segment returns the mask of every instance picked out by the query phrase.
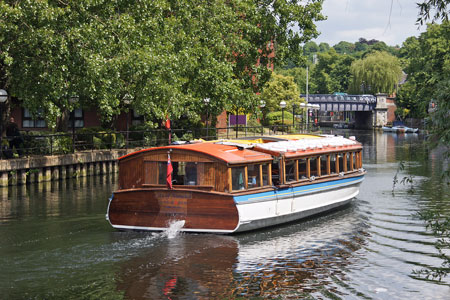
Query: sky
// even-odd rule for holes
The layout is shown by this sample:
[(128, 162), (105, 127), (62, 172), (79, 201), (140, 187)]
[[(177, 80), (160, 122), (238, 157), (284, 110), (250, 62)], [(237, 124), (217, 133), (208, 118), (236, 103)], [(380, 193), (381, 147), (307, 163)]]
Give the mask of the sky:
[(329, 18), (324, 21), (316, 22), (318, 30), (321, 34), (318, 38), (313, 40), (317, 43), (325, 42), (332, 46), (342, 41), (347, 41), (353, 43), (357, 41), (362, 37), (368, 40), (374, 39), (382, 41), (391, 46), (400, 45), (410, 36), (418, 36), (422, 32), (426, 30), (426, 26), (419, 27), (415, 24), (419, 10), (416, 5), (417, 0), (324, 0), (322, 14)]

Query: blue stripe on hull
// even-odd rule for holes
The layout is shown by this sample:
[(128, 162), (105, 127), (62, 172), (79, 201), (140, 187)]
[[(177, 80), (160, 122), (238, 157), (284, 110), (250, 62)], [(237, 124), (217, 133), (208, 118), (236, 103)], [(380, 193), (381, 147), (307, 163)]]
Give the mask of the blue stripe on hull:
[(238, 196), (233, 197), (236, 204), (243, 204), (247, 203), (265, 201), (269, 201), (275, 199), (281, 199), (296, 196), (324, 191), (337, 188), (354, 184), (363, 180), (364, 176), (360, 176), (356, 177), (340, 179), (321, 183), (314, 183), (302, 186), (295, 187), (293, 188), (289, 187), (267, 192), (258, 193), (246, 195)]

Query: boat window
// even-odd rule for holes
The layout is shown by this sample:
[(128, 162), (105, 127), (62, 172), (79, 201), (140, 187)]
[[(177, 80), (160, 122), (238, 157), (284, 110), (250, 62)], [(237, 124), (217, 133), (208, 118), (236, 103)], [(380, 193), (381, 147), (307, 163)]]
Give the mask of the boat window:
[(320, 171), (321, 176), (328, 175), (328, 166), (327, 168), (328, 162), (328, 155), (323, 155), (321, 156), (320, 157), (320, 163), (321, 173)]
[(251, 188), (260, 187), (260, 165), (248, 165), (247, 170), (248, 168), (248, 188)]
[(279, 159), (276, 157), (274, 157), (272, 164), (272, 182), (274, 185), (278, 185), (282, 182), (280, 180), (279, 163)]
[(158, 162), (158, 184), (164, 185), (166, 184), (167, 170), (167, 162)]
[(337, 154), (331, 154), (330, 157), (330, 174), (334, 174), (338, 173), (337, 170), (337, 163), (336, 158)]
[(353, 153), (349, 152), (346, 154), (347, 158), (347, 171), (351, 171), (352, 169), (352, 154)]
[(307, 165), (307, 160), (305, 159), (299, 159), (298, 162), (298, 175), (300, 180), (302, 179), (306, 179), (307, 177), (307, 168), (306, 163)]
[(286, 178), (286, 182), (296, 181), (296, 165), (297, 161), (295, 160), (289, 160), (285, 162)]
[(318, 162), (318, 157), (311, 157), (310, 160), (310, 176), (318, 176), (318, 170), (317, 166)]
[(245, 181), (244, 183), (245, 177), (245, 167), (234, 167), (236, 168), (232, 168), (232, 190), (241, 190), (245, 189)]
[(263, 164), (262, 167), (262, 174), (263, 182), (263, 186), (265, 186), (269, 185), (269, 176), (268, 169), (269, 165), (267, 164)]
[(338, 162), (339, 170), (337, 171), (341, 172), (344, 172), (344, 154), (342, 153), (340, 153), (336, 156), (338, 156)]
[(359, 153), (355, 152), (354, 154), (353, 167), (354, 170), (358, 169), (358, 163)]
[(193, 162), (188, 162), (184, 164), (183, 163), (184, 171), (184, 175), (183, 182), (182, 184), (180, 179), (180, 184), (189, 185), (196, 185), (198, 184), (197, 175), (197, 163)]

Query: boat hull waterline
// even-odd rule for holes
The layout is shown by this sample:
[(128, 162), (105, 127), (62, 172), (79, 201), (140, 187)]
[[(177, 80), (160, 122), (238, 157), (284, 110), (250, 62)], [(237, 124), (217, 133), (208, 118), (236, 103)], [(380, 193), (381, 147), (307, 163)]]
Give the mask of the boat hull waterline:
[[(175, 194), (166, 194), (164, 190), (158, 191), (143, 190), (135, 191), (123, 191), (124, 197), (119, 193), (114, 194), (110, 199), (106, 218), (114, 228), (121, 230), (160, 231), (165, 231), (170, 223), (179, 220), (184, 220), (187, 224), (179, 231), (186, 232), (198, 232), (224, 234), (253, 230), (298, 220), (341, 207), (351, 202), (359, 194), (359, 187), (364, 177), (364, 173), (362, 169), (359, 174), (353, 177), (314, 183), (293, 187), (286, 187), (263, 192), (252, 193), (227, 197), (213, 193), (188, 190), (177, 190)], [(133, 207), (133, 210), (128, 209), (126, 215), (120, 216), (123, 204), (128, 207)], [(216, 210), (210, 208), (213, 201), (218, 204)], [(130, 199), (125, 205), (123, 199)], [(208, 209), (201, 209), (207, 205)]]

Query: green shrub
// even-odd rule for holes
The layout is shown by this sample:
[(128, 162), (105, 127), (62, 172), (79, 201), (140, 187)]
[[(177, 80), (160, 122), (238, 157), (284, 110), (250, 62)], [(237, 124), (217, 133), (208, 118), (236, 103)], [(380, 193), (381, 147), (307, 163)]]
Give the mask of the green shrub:
[[(293, 122), (292, 117), (293, 117), (292, 113), (291, 113), (287, 111), (284, 112), (284, 124), (285, 126), (289, 125), (291, 127), (285, 127), (287, 128), (282, 127), (283, 123), (283, 119), (281, 110), (276, 112), (274, 112), (268, 113), (266, 118), (268, 125), (273, 126), (277, 126), (277, 130), (280, 131), (286, 130), (287, 131), (291, 130), (292, 132), (293, 128), (292, 129)], [(297, 118), (296, 123), (299, 122)]]
[(31, 154), (39, 154), (43, 155), (56, 154), (64, 154), (73, 152), (72, 143), (72, 137), (66, 133), (53, 133), (46, 131), (29, 131), (22, 135), (23, 139), (23, 145), (26, 150)]

